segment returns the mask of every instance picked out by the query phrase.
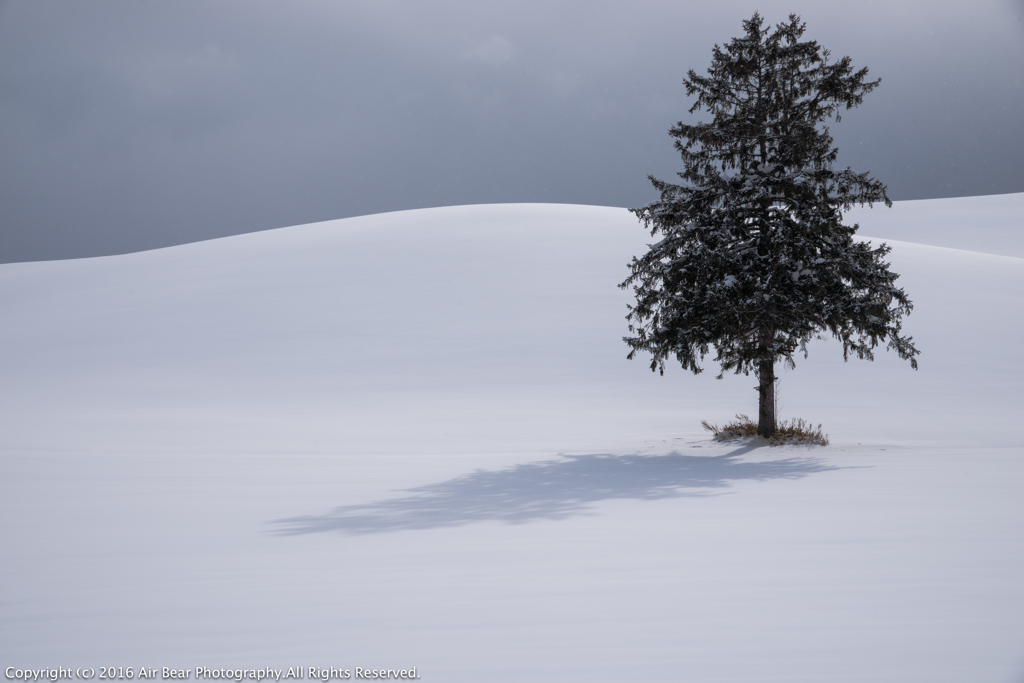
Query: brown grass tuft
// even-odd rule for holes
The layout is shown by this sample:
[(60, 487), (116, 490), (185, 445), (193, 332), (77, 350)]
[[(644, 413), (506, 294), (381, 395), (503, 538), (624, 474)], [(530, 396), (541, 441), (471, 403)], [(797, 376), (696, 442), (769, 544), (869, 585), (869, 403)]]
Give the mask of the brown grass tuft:
[[(790, 444), (817, 445), (829, 445), (828, 435), (823, 433), (821, 423), (814, 429), (811, 424), (800, 418), (795, 418), (789, 421), (783, 421), (778, 424), (775, 434), (767, 440), (768, 444), (774, 446)], [(731, 422), (720, 428), (716, 425), (710, 424), (705, 420), (701, 421), (702, 426), (713, 433), (713, 438), (717, 441), (729, 441), (757, 437), (757, 424), (744, 414), (737, 414), (735, 421)]]

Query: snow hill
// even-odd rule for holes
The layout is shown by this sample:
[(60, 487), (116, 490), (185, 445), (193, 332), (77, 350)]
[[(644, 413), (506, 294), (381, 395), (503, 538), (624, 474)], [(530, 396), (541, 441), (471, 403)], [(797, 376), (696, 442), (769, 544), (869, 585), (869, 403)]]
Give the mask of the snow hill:
[(838, 343), (821, 340), (782, 377), (780, 414), (821, 422), (833, 441), (827, 448), (765, 448), (714, 444), (698, 424), (757, 411), (753, 377), (671, 372), (654, 376), (644, 360), (625, 361), (626, 263), (652, 240), (625, 209), (566, 205), (480, 205), (402, 212), (312, 224), (115, 257), (0, 265), (0, 540), (0, 662), (6, 667), (315, 667), (408, 669), (427, 681), (1019, 681), (1024, 675), (1024, 448), (1020, 446), (1024, 269), (1024, 194), (908, 202), (853, 213), (862, 234), (892, 243), (891, 262), (916, 307), (904, 326), (921, 351), (919, 372), (880, 349), (875, 362), (843, 361)]

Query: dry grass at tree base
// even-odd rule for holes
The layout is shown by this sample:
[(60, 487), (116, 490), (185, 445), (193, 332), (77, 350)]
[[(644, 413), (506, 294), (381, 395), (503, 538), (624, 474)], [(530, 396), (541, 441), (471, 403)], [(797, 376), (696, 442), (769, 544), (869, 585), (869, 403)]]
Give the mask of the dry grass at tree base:
[[(795, 418), (789, 421), (783, 421), (778, 425), (775, 433), (767, 440), (768, 444), (774, 446), (791, 444), (814, 445), (829, 445), (828, 435), (823, 433), (820, 424), (815, 428), (809, 423), (800, 418)], [(728, 441), (757, 437), (757, 423), (752, 421), (747, 415), (737, 414), (735, 421), (731, 422), (720, 428), (703, 420), (701, 424), (707, 430), (713, 432), (713, 438), (718, 441)]]

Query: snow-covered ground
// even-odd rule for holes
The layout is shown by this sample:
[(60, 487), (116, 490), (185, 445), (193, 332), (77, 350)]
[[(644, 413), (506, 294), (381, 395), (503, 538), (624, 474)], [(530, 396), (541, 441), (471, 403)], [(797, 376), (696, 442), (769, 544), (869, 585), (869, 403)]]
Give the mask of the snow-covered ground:
[(1024, 453), (1021, 443), (1024, 317), (1024, 194), (900, 203), (854, 214), (862, 233), (891, 241), (891, 261), (916, 308), (904, 325), (922, 351), (919, 372), (882, 350), (874, 363), (843, 362), (836, 342), (820, 341), (781, 382), (781, 414), (821, 422), (833, 441), (829, 447), (758, 448), (712, 443), (698, 424), (757, 411), (753, 377), (669, 372), (661, 378), (625, 356), (626, 263), (652, 239), (624, 209), (565, 205), (486, 205), (410, 211), (301, 226), (122, 256), (0, 266), (0, 664), (6, 667), (176, 667), (263, 667), (410, 668), (425, 681), (822, 681), (1018, 682), (1024, 679)]

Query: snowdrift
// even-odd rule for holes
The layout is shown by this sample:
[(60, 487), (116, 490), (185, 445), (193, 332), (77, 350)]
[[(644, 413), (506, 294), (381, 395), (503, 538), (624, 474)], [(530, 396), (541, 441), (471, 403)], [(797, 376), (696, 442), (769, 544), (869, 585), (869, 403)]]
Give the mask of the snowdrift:
[(264, 666), (416, 668), (423, 681), (622, 680), (1008, 681), (1024, 672), (1024, 547), (1019, 541), (1024, 473), (1020, 292), (1024, 291), (1024, 194), (914, 202), (854, 212), (862, 234), (893, 244), (891, 260), (916, 308), (904, 326), (922, 352), (918, 372), (880, 348), (874, 362), (842, 361), (840, 345), (825, 339), (782, 375), (780, 416), (822, 422), (832, 441), (828, 448), (751, 448), (713, 444), (699, 424), (757, 410), (753, 377), (675, 372), (660, 377), (625, 356), (626, 263), (652, 240), (625, 209), (566, 205), (482, 205), (401, 212), (300, 226), (121, 256), (0, 266), (0, 458), (5, 552), (0, 564), (0, 657), (5, 666)]

